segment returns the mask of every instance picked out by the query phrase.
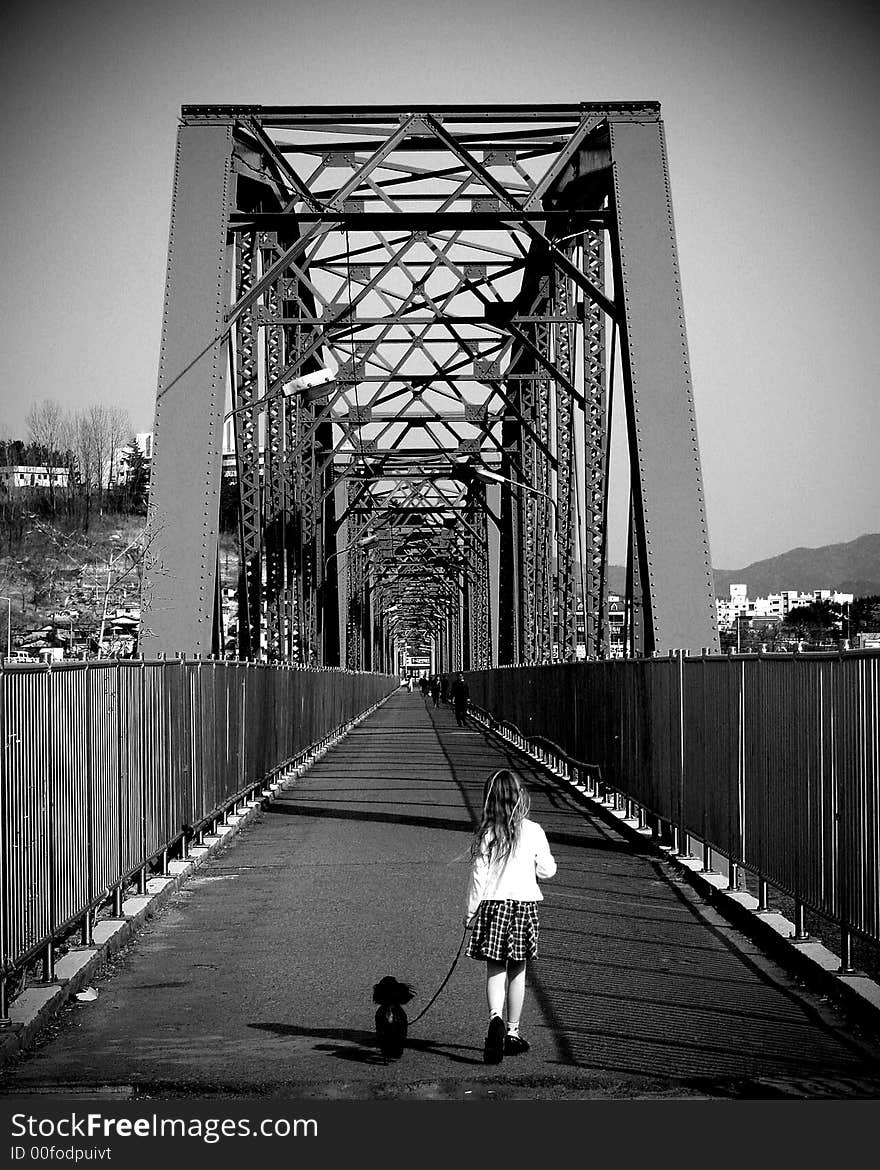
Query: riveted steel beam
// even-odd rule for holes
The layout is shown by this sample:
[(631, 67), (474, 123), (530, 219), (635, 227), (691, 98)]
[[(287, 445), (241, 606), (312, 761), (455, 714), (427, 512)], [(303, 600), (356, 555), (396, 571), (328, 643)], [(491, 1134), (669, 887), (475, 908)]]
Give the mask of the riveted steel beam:
[(610, 145), (613, 162), (614, 260), (623, 316), (621, 335), (630, 441), (637, 554), (644, 599), (644, 648), (647, 653), (673, 648), (718, 647), (711, 562), (667, 163), (662, 124), (610, 122)]
[(178, 133), (155, 418), (148, 524), (149, 544), (144, 577), (140, 645), (145, 655), (182, 652), (210, 654), (214, 646), (217, 551), (226, 354), (224, 318), (230, 299), (230, 257), (227, 247), (227, 222), (234, 204), (231, 125), (181, 126)]

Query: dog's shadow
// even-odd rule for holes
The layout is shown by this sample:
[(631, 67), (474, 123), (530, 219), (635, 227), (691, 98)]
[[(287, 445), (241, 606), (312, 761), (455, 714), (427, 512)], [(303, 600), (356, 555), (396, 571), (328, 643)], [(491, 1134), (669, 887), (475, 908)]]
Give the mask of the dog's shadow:
[[(313, 1045), (314, 1050), (329, 1053), (339, 1059), (362, 1064), (384, 1065), (395, 1062), (386, 1060), (379, 1050), (375, 1032), (357, 1029), (312, 1029), (280, 1022), (251, 1022), (248, 1027), (283, 1037), (300, 1038), (310, 1038), (325, 1042)], [(406, 1049), (441, 1056), (455, 1063), (482, 1064), (482, 1057), (466, 1054), (482, 1051), (471, 1046), (443, 1044), (429, 1039), (408, 1036), (404, 1053), (405, 1059)]]

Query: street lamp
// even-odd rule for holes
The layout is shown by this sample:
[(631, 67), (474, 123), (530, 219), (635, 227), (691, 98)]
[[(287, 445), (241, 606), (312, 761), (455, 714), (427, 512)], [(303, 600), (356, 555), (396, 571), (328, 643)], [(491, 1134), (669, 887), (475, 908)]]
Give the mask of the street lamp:
[(341, 549), (337, 550), (329, 555), (324, 561), (324, 568), (325, 574), (330, 561), (355, 547), (365, 548), (370, 546), (379, 539), (378, 534), (374, 532), (350, 543)]
[(504, 476), (482, 465), (473, 465), (472, 469), (475, 476), (487, 483), (506, 483), (543, 497), (549, 501), (554, 510), (558, 513), (557, 503), (549, 493), (521, 481)]
[(0, 600), (7, 602), (7, 652), (6, 657), (11, 659), (11, 598), (0, 596)]
[(231, 418), (241, 413), (245, 413), (265, 404), (279, 397), (289, 397), (299, 393), (305, 393), (308, 397), (308, 392), (315, 391), (333, 381), (334, 373), (326, 367), (300, 376), (289, 382), (283, 383), (254, 401), (235, 408), (226, 413), (223, 420), (224, 424)]
[(543, 497), (548, 500), (558, 518), (558, 506), (556, 501), (550, 494), (527, 483), (503, 475), (480, 463), (471, 462), (465, 457), (458, 456), (452, 470), (452, 477), (462, 479), (475, 478), (490, 484), (501, 484), (505, 483)]

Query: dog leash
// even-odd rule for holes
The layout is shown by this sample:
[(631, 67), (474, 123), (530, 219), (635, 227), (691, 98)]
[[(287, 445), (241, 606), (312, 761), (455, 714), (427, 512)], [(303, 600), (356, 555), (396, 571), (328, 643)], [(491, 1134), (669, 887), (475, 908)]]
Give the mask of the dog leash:
[[(423, 1010), (408, 1023), (410, 1027), (420, 1020), (427, 1012), (439, 996), (442, 991), (451, 977), (460, 958), (468, 931), (476, 918), (476, 911), (468, 921), (464, 928), (461, 940), (455, 957), (452, 964), (443, 981), (434, 995)], [(500, 880), (500, 874), (496, 879), (493, 889), (497, 889), (498, 883)]]
[(448, 972), (434, 995), (423, 1010), (410, 1021), (410, 1027), (420, 1020), (427, 1012), (437, 999), (451, 977), (460, 958), (470, 925), (470, 922), (464, 929), (455, 958)]

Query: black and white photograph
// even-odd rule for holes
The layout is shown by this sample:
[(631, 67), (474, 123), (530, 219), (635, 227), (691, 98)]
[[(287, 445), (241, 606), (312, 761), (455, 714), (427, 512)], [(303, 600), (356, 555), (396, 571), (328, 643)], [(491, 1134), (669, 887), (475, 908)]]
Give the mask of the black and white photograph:
[(731, 0), (386, 0), (154, 0), (34, 0), (8, 8), (0, 51), (0, 742), (0, 1140), (12, 1163), (239, 1164), (246, 1149), (267, 1167), (369, 1156), (403, 1166), (428, 1155), (535, 1158), (589, 1135), (598, 1156), (610, 1134), (650, 1157), (650, 1135), (719, 1152), (719, 1128), (750, 1158), (756, 1125), (831, 1150), (816, 1103), (851, 1102), (853, 1124), (876, 1119), (880, 1088), (880, 205), (880, 14), (868, 3)]

